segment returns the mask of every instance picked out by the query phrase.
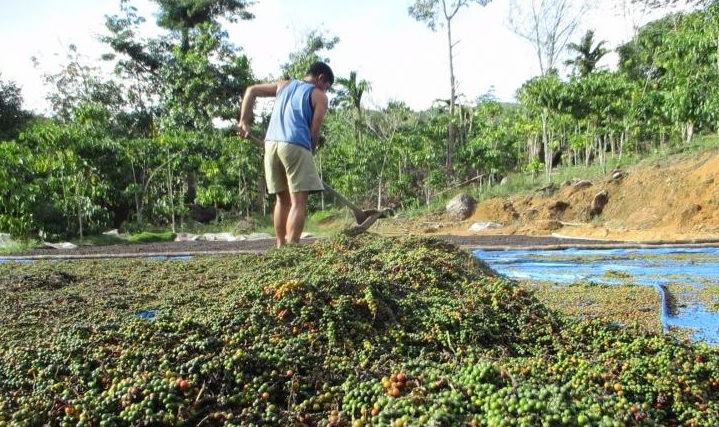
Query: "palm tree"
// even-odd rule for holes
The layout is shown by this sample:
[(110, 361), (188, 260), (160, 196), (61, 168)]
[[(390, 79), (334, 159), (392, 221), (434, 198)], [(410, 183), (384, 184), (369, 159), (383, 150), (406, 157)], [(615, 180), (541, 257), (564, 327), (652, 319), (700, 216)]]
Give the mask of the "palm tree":
[(357, 71), (351, 71), (349, 77), (350, 78), (337, 77), (336, 82), (340, 87), (337, 91), (334, 101), (335, 105), (342, 107), (354, 107), (361, 117), (361, 99), (365, 92), (368, 92), (372, 89), (370, 83), (364, 80), (357, 81)]
[(337, 77), (336, 82), (339, 87), (333, 100), (333, 105), (343, 108), (353, 108), (357, 113), (357, 117), (355, 121), (355, 134), (359, 144), (361, 137), (362, 109), (361, 102), (363, 95), (371, 90), (371, 84), (364, 80), (357, 80), (357, 71), (351, 71), (349, 78)]
[(588, 30), (582, 38), (580, 43), (569, 43), (567, 46), (568, 49), (577, 53), (576, 58), (565, 61), (565, 65), (569, 65), (574, 67), (581, 77), (585, 77), (596, 69), (597, 63), (610, 51), (604, 47), (607, 41), (603, 40), (594, 45), (594, 30)]

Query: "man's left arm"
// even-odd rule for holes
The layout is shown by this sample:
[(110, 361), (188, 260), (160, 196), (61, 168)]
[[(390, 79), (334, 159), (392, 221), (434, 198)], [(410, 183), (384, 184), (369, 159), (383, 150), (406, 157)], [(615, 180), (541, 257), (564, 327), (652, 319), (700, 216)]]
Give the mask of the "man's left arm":
[(312, 143), (312, 151), (314, 152), (317, 148), (319, 144), (321, 127), (328, 108), (328, 98), (325, 92), (315, 88), (312, 92), (311, 97), (313, 109), (313, 114), (310, 128)]

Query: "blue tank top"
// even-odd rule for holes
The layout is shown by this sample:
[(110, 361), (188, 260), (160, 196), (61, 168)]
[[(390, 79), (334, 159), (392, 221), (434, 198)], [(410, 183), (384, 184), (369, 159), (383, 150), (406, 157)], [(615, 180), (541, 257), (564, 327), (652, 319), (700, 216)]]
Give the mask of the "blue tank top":
[(292, 80), (281, 89), (276, 97), (265, 140), (285, 142), (302, 146), (311, 151), (312, 147), (310, 126), (313, 114), (310, 97), (315, 86), (307, 82), (296, 80)]

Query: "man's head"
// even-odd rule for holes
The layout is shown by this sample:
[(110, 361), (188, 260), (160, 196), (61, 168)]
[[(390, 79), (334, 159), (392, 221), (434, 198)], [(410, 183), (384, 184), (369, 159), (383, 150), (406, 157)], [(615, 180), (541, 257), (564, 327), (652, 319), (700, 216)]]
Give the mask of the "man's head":
[(331, 68), (325, 63), (320, 61), (316, 61), (310, 66), (307, 71), (306, 76), (311, 78), (311, 81), (319, 88), (324, 91), (328, 90), (334, 82), (334, 74)]

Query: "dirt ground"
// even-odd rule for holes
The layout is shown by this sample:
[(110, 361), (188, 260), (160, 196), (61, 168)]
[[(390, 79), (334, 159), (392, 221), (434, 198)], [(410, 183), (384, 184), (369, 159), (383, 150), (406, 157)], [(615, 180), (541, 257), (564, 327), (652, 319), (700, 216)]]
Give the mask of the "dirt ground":
[[(551, 190), (540, 190), (507, 198), (496, 198), (479, 203), (470, 218), (460, 222), (449, 221), (446, 215), (412, 224), (408, 232), (446, 234), (462, 236), (515, 235), (538, 236), (551, 236), (569, 239), (586, 239), (652, 243), (671, 242), (698, 242), (719, 241), (719, 149), (714, 148), (698, 154), (673, 156), (657, 161), (647, 162), (630, 169), (611, 172), (601, 180), (589, 181), (580, 176)], [(607, 196), (601, 213), (591, 215), (592, 203), (602, 191)], [(502, 226), (471, 232), (472, 225), (489, 223)]]
[[(647, 162), (627, 170), (612, 171), (603, 179), (591, 181), (578, 177), (551, 190), (545, 189), (506, 198), (495, 198), (477, 204), (472, 215), (464, 221), (453, 221), (445, 214), (409, 220), (400, 216), (380, 220), (368, 231), (383, 235), (431, 235), (446, 239), (466, 248), (603, 246), (608, 245), (681, 243), (690, 244), (719, 244), (719, 149), (715, 148), (697, 154), (672, 156), (659, 161)], [(66, 249), (44, 248), (16, 256), (49, 257), (144, 256), (188, 255), (203, 253), (257, 252), (273, 247), (273, 239), (228, 242), (204, 241), (152, 243)], [(601, 212), (592, 211), (593, 203), (601, 192), (605, 197)], [(472, 225), (494, 225), (473, 232)]]

